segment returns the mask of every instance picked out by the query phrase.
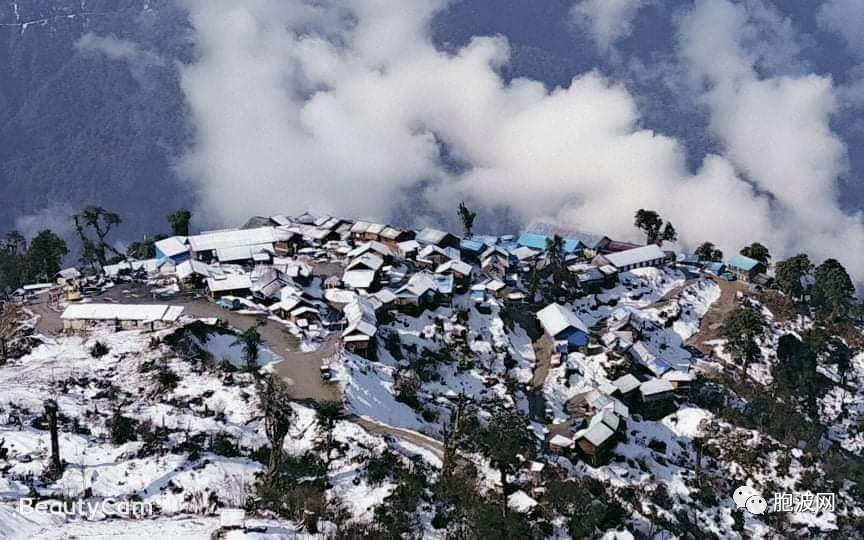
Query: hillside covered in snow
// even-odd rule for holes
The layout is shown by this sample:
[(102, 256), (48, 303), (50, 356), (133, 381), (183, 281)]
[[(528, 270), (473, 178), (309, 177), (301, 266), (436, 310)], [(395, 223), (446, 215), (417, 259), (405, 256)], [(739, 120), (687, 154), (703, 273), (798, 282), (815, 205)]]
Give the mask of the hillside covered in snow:
[[(192, 538), (488, 538), (860, 538), (864, 527), (864, 339), (854, 298), (829, 295), (837, 268), (803, 266), (796, 287), (789, 287), (789, 265), (714, 261), (589, 235), (526, 232), (519, 237), (457, 236), (446, 231), (401, 229), (389, 225), (305, 215), (256, 218), (243, 228), (158, 240), (153, 259), (63, 270), (54, 283), (24, 287), (2, 305), (0, 380), (0, 538), (145, 537)], [(764, 514), (737, 505), (732, 494), (745, 485), (765, 499)], [(23, 499), (52, 511), (22, 511)]]

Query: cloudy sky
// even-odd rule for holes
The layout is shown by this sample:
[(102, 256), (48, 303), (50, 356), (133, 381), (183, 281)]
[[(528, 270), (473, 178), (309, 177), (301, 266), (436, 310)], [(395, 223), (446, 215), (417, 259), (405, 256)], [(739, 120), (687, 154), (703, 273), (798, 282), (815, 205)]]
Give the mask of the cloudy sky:
[[(750, 241), (764, 242), (777, 257), (804, 251), (817, 261), (833, 255), (864, 281), (862, 161), (854, 150), (862, 141), (861, 109), (864, 100), (864, 4), (859, 0), (828, 0), (823, 2), (602, 0), (532, 2), (507, 0), (318, 0), (314, 2), (275, 0), (182, 0), (190, 19), (196, 61), (178, 66), (195, 142), (178, 167), (199, 192), (203, 211), (229, 225), (254, 214), (314, 211), (384, 220), (409, 218), (418, 223), (452, 219), (459, 199), (481, 210), (488, 223), (505, 215), (512, 224), (546, 217), (570, 228), (633, 238), (632, 216), (638, 208), (654, 208), (676, 225), (682, 249), (710, 239), (731, 254)], [(85, 45), (153, 61), (138, 49), (92, 41)]]

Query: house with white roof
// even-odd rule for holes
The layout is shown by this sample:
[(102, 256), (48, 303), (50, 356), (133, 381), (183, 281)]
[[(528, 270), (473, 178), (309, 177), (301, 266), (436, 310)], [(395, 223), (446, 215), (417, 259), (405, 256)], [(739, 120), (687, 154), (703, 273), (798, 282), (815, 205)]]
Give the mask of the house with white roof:
[(213, 300), (217, 300), (225, 296), (235, 296), (244, 297), (250, 294), (253, 283), (249, 274), (226, 274), (212, 277), (206, 279), (206, 286), (209, 297)]
[(180, 306), (161, 305), (100, 303), (87, 303), (83, 304), (70, 304), (60, 316), (65, 330), (82, 330), (101, 323), (106, 323), (114, 324), (117, 329), (124, 329), (147, 328), (154, 330), (168, 327), (175, 324), (183, 313), (184, 308)]
[(422, 245), (434, 245), (443, 248), (449, 247), (458, 249), (459, 245), (459, 239), (454, 235), (450, 233), (436, 229), (430, 228), (424, 228), (416, 235), (415, 239)]
[(610, 409), (603, 409), (594, 415), (589, 422), (587, 427), (574, 433), (574, 440), (578, 448), (589, 457), (594, 466), (603, 458), (602, 454), (613, 446), (615, 441), (615, 435), (625, 428), (626, 422)]
[(368, 353), (371, 349), (377, 330), (377, 318), (374, 305), (369, 298), (357, 296), (345, 306), (344, 313), (347, 324), (341, 335), (345, 348), (354, 352), (364, 352)]
[(537, 312), (536, 316), (548, 337), (555, 343), (555, 347), (560, 353), (578, 349), (587, 346), (589, 339), (589, 331), (586, 325), (569, 309), (554, 302)]
[(154, 242), (156, 259), (162, 262), (169, 259), (176, 264), (180, 263), (191, 258), (190, 248), (187, 242), (187, 237), (183, 236), (173, 236)]
[(667, 261), (667, 254), (658, 246), (653, 244), (617, 252), (599, 255), (592, 261), (595, 266), (600, 267), (611, 265), (621, 272), (628, 271), (636, 268), (651, 267), (661, 267), (666, 265)]

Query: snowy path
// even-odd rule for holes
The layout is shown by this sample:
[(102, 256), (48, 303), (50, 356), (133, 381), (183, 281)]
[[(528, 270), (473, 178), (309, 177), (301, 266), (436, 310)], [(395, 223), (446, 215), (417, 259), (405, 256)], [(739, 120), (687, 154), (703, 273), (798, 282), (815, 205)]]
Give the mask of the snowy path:
[(367, 417), (361, 417), (353, 415), (346, 418), (346, 420), (356, 423), (371, 433), (385, 435), (391, 435), (425, 449), (435, 454), (438, 458), (443, 460), (444, 454), (444, 446), (442, 442), (426, 435), (407, 429), (390, 426), (376, 421)]

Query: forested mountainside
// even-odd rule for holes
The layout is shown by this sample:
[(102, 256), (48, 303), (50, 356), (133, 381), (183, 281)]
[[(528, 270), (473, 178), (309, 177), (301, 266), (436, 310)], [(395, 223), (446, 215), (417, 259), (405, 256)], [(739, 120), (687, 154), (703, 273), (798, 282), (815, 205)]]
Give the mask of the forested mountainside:
[[(71, 228), (70, 215), (83, 204), (92, 202), (121, 210), (128, 234), (135, 234), (163, 220), (162, 206), (191, 199), (173, 171), (173, 161), (190, 137), (184, 122), (184, 101), (172, 62), (190, 54), (184, 39), (186, 21), (173, 2), (163, 1), (0, 0), (0, 73), (4, 74), (0, 90), (0, 200), (4, 200), (4, 210), (0, 215), (0, 226), (10, 228), (20, 216), (39, 214), (49, 223), (61, 223)], [(83, 36), (112, 36), (137, 43), (150, 60), (133, 65), (80, 45)]]

